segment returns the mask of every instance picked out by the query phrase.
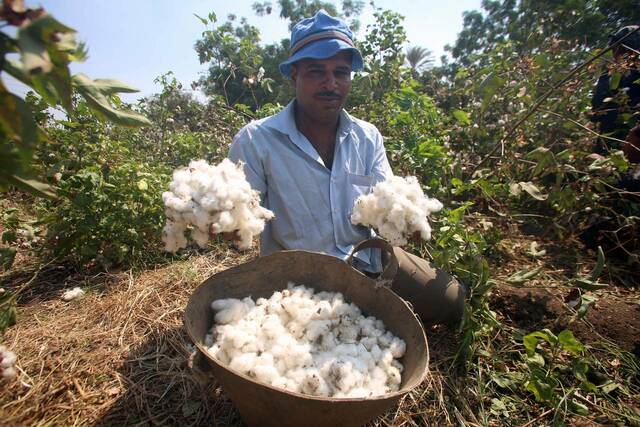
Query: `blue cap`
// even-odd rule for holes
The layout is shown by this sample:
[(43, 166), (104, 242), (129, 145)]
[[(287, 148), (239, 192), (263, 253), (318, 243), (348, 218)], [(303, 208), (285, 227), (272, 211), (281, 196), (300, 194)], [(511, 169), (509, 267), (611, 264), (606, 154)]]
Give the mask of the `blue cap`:
[(290, 77), (291, 65), (299, 60), (307, 58), (316, 59), (326, 59), (334, 56), (342, 51), (352, 51), (352, 71), (360, 71), (363, 67), (363, 62), (361, 54), (358, 49), (354, 47), (353, 34), (347, 25), (343, 20), (331, 16), (321, 9), (311, 18), (306, 18), (297, 23), (293, 28), (291, 38), (290, 57), (279, 65), (280, 72), (287, 77)]

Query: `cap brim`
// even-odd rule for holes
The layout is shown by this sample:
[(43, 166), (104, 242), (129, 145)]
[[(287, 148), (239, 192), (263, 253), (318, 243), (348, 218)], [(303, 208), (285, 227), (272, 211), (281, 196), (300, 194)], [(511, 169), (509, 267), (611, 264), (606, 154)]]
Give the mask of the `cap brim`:
[(296, 62), (303, 59), (325, 59), (330, 58), (342, 51), (352, 51), (352, 71), (359, 71), (363, 69), (363, 60), (359, 50), (355, 48), (343, 41), (338, 39), (326, 39), (324, 40), (319, 40), (303, 47), (292, 56), (278, 66), (280, 71), (285, 77), (290, 77), (291, 65)]

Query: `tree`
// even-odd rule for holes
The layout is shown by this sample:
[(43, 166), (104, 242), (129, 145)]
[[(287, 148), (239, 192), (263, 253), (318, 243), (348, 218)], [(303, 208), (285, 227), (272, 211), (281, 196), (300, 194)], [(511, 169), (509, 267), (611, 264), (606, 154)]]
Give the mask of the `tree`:
[(500, 43), (506, 41), (511, 41), (520, 53), (528, 53), (536, 51), (544, 41), (553, 38), (566, 41), (588, 49), (606, 45), (608, 35), (625, 25), (637, 24), (640, 19), (640, 9), (637, 4), (637, 0), (505, 0), (483, 0), (482, 7), (485, 13), (478, 11), (470, 11), (463, 14), (463, 28), (453, 46), (447, 46), (457, 64), (466, 66), (486, 58), (478, 54), (490, 51)]
[[(198, 54), (200, 63), (209, 65), (207, 73), (201, 77), (197, 84), (208, 96), (222, 96), (228, 105), (244, 104), (253, 106), (256, 110), (268, 102), (276, 102), (281, 99), (282, 89), (286, 89), (288, 85), (280, 75), (277, 65), (288, 56), (289, 40), (284, 40), (278, 44), (273, 44), (265, 47), (260, 44), (260, 33), (257, 27), (251, 25), (242, 17), (237, 25), (235, 15), (230, 15), (225, 23), (216, 27), (216, 14), (210, 14), (207, 18), (198, 18), (209, 27), (202, 34), (202, 38), (195, 42), (195, 49)], [(272, 93), (275, 85), (276, 93)]]
[[(361, 0), (342, 0), (342, 9), (341, 13), (332, 2), (318, 0), (313, 0), (309, 1), (305, 0), (278, 0), (277, 4), (280, 10), (279, 16), (290, 21), (289, 26), (291, 30), (296, 23), (305, 18), (310, 17), (320, 10), (323, 9), (332, 16), (339, 16), (347, 20), (351, 29), (355, 32), (359, 29), (360, 24), (357, 18), (361, 13), (364, 7), (364, 2)], [(272, 1), (266, 1), (261, 3), (257, 2), (253, 4), (254, 11), (260, 16), (272, 14), (273, 8)]]
[(423, 47), (417, 46), (411, 46), (406, 49), (405, 60), (411, 68), (413, 76), (417, 76), (422, 69), (427, 68), (432, 66), (434, 62), (434, 58), (432, 52), (428, 49)]

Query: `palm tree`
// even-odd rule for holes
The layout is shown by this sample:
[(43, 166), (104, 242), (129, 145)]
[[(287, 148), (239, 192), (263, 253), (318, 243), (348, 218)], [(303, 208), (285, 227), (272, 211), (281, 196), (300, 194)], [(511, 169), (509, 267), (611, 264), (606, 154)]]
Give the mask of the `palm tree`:
[(417, 46), (409, 46), (406, 51), (406, 61), (412, 70), (413, 76), (417, 76), (420, 71), (425, 68), (431, 67), (434, 62), (434, 58), (431, 50), (423, 47)]

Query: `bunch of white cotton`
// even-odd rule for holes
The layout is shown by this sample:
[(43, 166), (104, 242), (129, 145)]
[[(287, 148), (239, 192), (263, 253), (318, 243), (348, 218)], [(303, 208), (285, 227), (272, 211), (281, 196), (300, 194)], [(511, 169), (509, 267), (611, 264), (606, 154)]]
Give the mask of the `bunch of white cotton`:
[(262, 232), (266, 221), (274, 217), (272, 212), (260, 206), (260, 195), (258, 191), (253, 190), (247, 181), (241, 163), (237, 165), (225, 158), (218, 166), (209, 165), (205, 160), (192, 160), (188, 167), (174, 171), (170, 189), (162, 194), (167, 220), (162, 236), (166, 251), (174, 252), (187, 246), (185, 232), (190, 227), (193, 240), (201, 247), (205, 247), (211, 233), (237, 232), (239, 240), (238, 247), (243, 250), (251, 247), (254, 237)]
[(376, 185), (371, 193), (360, 197), (355, 201), (351, 219), (352, 224), (361, 224), (375, 228), (379, 234), (395, 246), (401, 246), (407, 244), (407, 238), (417, 232), (423, 240), (431, 239), (431, 228), (428, 221), (428, 217), (431, 213), (441, 210), (443, 206), (441, 202), (436, 199), (426, 197), (421, 188), (416, 177), (410, 176), (405, 178), (394, 176), (389, 179)]
[(215, 323), (205, 340), (209, 353), (231, 369), (249, 376), (263, 383), (291, 391), (315, 396), (334, 397), (365, 397), (382, 395), (399, 389), (403, 367), (397, 359), (405, 355), (406, 343), (385, 329), (384, 323), (374, 317), (365, 317), (356, 305), (345, 302), (342, 293), (316, 292), (311, 288), (289, 284), (288, 290), (276, 291), (269, 299), (261, 298), (254, 302), (251, 298), (215, 300), (212, 304), (215, 313)]
[(1, 377), (6, 380), (14, 379), (18, 375), (14, 367), (17, 358), (14, 352), (10, 351), (4, 346), (0, 344), (0, 363)]

